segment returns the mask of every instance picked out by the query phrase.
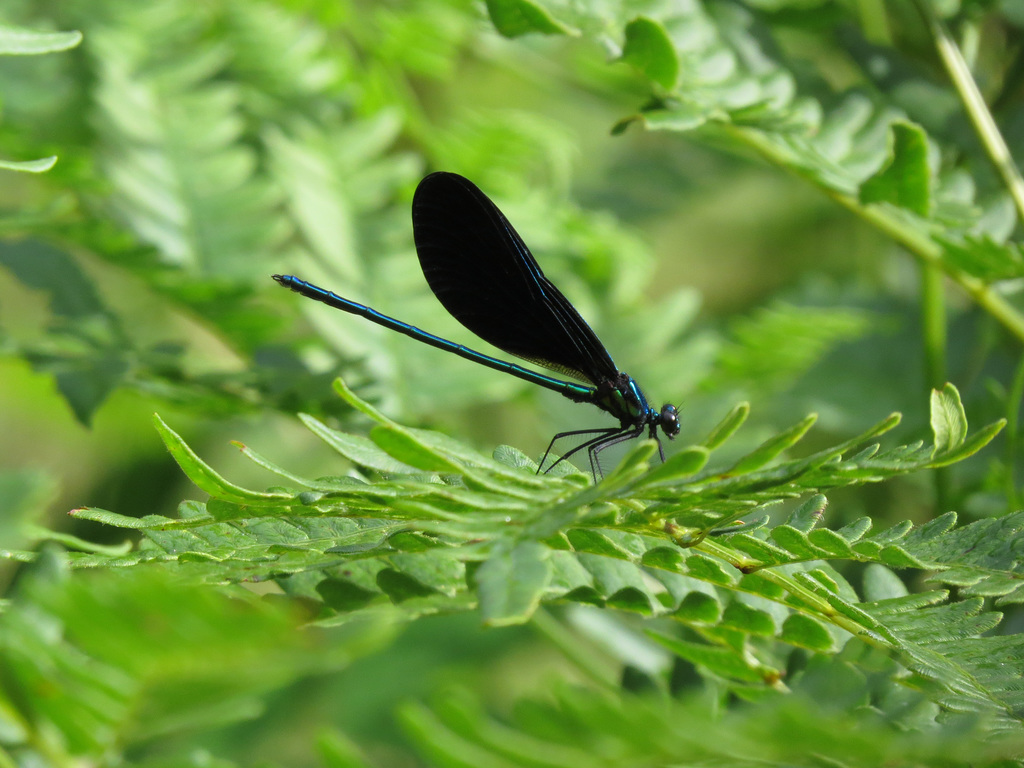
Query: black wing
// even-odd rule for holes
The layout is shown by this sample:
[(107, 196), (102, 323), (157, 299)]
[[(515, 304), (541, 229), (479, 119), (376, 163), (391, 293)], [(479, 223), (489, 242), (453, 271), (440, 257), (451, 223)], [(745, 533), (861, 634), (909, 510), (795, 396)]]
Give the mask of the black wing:
[(422, 270), (430, 287), (447, 311), (480, 338), (511, 354), (547, 368), (595, 384), (616, 378), (618, 371), (608, 352), (574, 307), (544, 275), (527, 247), (499, 209), (472, 182), (456, 174), (440, 172), (425, 177), (415, 191), (412, 210), (414, 238)]

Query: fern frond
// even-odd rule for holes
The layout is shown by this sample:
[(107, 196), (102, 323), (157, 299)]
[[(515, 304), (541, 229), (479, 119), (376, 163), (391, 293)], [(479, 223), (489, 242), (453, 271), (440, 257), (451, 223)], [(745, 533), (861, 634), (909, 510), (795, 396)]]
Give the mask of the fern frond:
[[(998, 648), (1005, 660), (997, 671), (977, 669), (981, 636), (998, 623), (999, 615), (983, 611), (977, 598), (950, 603), (945, 592), (865, 602), (828, 562), (842, 560), (932, 571), (937, 580), (963, 581), (971, 573), (975, 591), (1015, 598), (1021, 562), (1013, 553), (1024, 512), (1003, 521), (1003, 546), (976, 547), (993, 529), (993, 520), (956, 528), (953, 513), (919, 527), (903, 524), (875, 533), (866, 519), (835, 530), (821, 526), (827, 490), (888, 478), (942, 464), (984, 444), (1000, 428), (998, 423), (969, 436), (955, 390), (949, 387), (933, 398), (934, 443), (879, 450), (872, 442), (899, 421), (892, 416), (857, 438), (803, 459), (779, 459), (805, 435), (814, 419), (804, 420), (723, 469), (701, 469), (715, 454), (706, 447), (679, 453), (665, 464), (648, 469), (654, 445), (641, 442), (603, 482), (592, 486), (581, 476), (549, 477), (478, 454), (448, 437), (400, 426), (338, 384), (341, 396), (377, 424), (368, 439), (342, 435), (307, 417), (306, 422), (338, 452), (367, 468), (365, 477), (324, 478), (308, 482), (247, 451), (262, 466), (306, 486), (302, 491), (251, 491), (227, 481), (195, 455), (162, 421), (157, 427), (175, 459), (211, 500), (182, 506), (178, 520), (154, 515), (134, 520), (99, 510), (75, 510), (76, 517), (143, 531), (147, 544), (129, 553), (77, 553), (70, 560), (78, 568), (170, 565), (200, 582), (276, 579), (289, 594), (322, 603), (326, 622), (340, 621), (362, 610), (390, 606), (407, 619), (427, 613), (478, 608), (490, 625), (525, 622), (541, 603), (552, 601), (606, 606), (648, 617), (669, 616), (702, 637), (700, 644), (661, 634), (655, 636), (670, 650), (725, 680), (774, 685), (784, 673), (768, 642), (834, 655), (854, 636), (885, 650), (932, 687), (935, 700), (950, 708), (1015, 718), (1015, 678), (1024, 668), (1013, 640)], [(780, 500), (808, 497), (784, 522), (773, 524), (760, 513)], [(718, 447), (739, 424), (746, 409), (738, 409), (711, 434), (707, 445)]]
[[(747, 152), (755, 152), (769, 162), (800, 177), (896, 241), (925, 264), (937, 264), (973, 298), (1018, 337), (1024, 338), (1024, 317), (988, 287), (989, 282), (1021, 275), (1023, 263), (1019, 247), (1009, 242), (1015, 216), (1010, 198), (1020, 190), (1013, 188), (995, 198), (976, 202), (974, 184), (963, 168), (938, 169), (933, 161), (937, 141), (880, 95), (869, 97), (858, 91), (836, 94), (834, 99), (813, 99), (797, 89), (797, 80), (782, 57), (757, 34), (753, 13), (738, 7), (696, 3), (686, 5), (666, 4), (651, 8), (643, 18), (626, 8), (583, 8), (541, 0), (534, 5), (561, 23), (605, 44), (649, 80), (655, 96), (640, 112), (619, 122), (619, 132), (636, 120), (650, 130), (688, 133)], [(525, 23), (515, 33), (562, 34), (563, 29)], [(501, 30), (506, 16), (495, 7), (521, 3), (489, 3), (494, 24)]]
[[(222, 43), (204, 43), (202, 17), (173, 2), (133, 8), (120, 25), (94, 30), (90, 48), (98, 75), (96, 94), (98, 139), (101, 145), (101, 163), (114, 188), (108, 204), (139, 239), (155, 247), (163, 263), (197, 273), (233, 278), (252, 273), (253, 259), (267, 261), (291, 233), (291, 226), (280, 210), (280, 192), (259, 172), (257, 155), (243, 139), (246, 126), (238, 83), (214, 79), (228, 64), (228, 51)], [(151, 37), (163, 43), (139, 51), (132, 45), (147, 28)], [(176, 53), (182, 50), (191, 52), (186, 60)]]
[[(918, 698), (899, 692), (895, 686), (884, 687), (865, 704), (862, 679), (843, 663), (833, 663), (826, 669), (809, 669), (796, 695), (768, 694), (748, 704), (712, 714), (704, 701), (625, 695), (564, 686), (550, 696), (529, 698), (501, 719), (487, 712), (477, 698), (458, 688), (449, 688), (427, 704), (409, 703), (400, 710), (404, 728), (426, 759), (441, 765), (525, 765), (564, 768), (582, 764), (602, 766), (687, 764), (724, 766), (781, 765), (812, 768), (826, 763), (865, 768), (888, 764), (944, 766), (968, 765), (1001, 768), (1019, 765), (1020, 738), (986, 738), (985, 728), (967, 718), (952, 718), (941, 724), (928, 721)], [(912, 721), (914, 727), (892, 728), (884, 720)]]
[[(79, 31), (65, 32), (39, 32), (19, 27), (0, 24), (0, 56), (21, 55), (37, 55), (68, 50), (78, 45), (82, 39), (82, 35)], [(19, 161), (0, 159), (0, 169), (33, 173), (40, 173), (50, 170), (57, 161), (56, 155), (44, 158)]]
[[(165, 574), (137, 571), (130, 580), (111, 572), (69, 575), (63, 557), (50, 547), (21, 579), (20, 588), (0, 617), (0, 670), (5, 678), (0, 703), (6, 725), (3, 754), (12, 764), (102, 762), (114, 751), (152, 748), (154, 744), (196, 731), (249, 718), (261, 707), (261, 696), (310, 671), (340, 668), (353, 656), (387, 641), (392, 633), (383, 615), (328, 641), (315, 631), (297, 632), (298, 615), (238, 590), (229, 595), (213, 590), (186, 586)], [(187, 759), (181, 765), (200, 765)]]

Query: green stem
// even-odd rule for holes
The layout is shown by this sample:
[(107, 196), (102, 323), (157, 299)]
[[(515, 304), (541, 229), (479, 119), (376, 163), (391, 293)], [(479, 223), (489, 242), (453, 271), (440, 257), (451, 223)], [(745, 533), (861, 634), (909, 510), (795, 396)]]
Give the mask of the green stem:
[[(839, 613), (826, 600), (789, 575), (776, 568), (764, 568), (757, 571), (759, 576), (775, 584), (805, 604), (809, 611), (814, 611), (817, 618), (825, 619), (867, 643), (892, 650), (891, 646), (883, 641), (866, 634), (866, 627)], [(737, 552), (730, 547), (706, 538), (694, 548), (724, 561), (740, 569), (752, 565), (741, 556), (737, 560)], [(794, 607), (787, 602), (788, 607)]]
[(1015, 480), (1015, 467), (1019, 434), (1019, 419), (1021, 402), (1024, 397), (1024, 355), (1018, 364), (1011, 387), (1007, 397), (1006, 462), (1005, 493), (1007, 497), (1008, 511), (1015, 511), (1018, 507), (1018, 496)]
[(889, 26), (884, 2), (880, 0), (859, 0), (856, 4), (859, 20), (865, 36), (868, 40), (877, 45), (892, 46), (892, 35)]
[(946, 382), (946, 349), (947, 345), (946, 318), (944, 295), (944, 275), (936, 264), (922, 264), (921, 272), (922, 327), (924, 347), (926, 383), (931, 388), (940, 388)]
[(1013, 160), (1012, 156), (958, 46), (943, 21), (936, 15), (932, 6), (928, 0), (914, 0), (915, 5), (925, 21), (934, 40), (937, 51), (976, 131), (981, 142), (1012, 197), (1017, 208), (1019, 217), (1024, 220), (1024, 179)]
[[(944, 295), (944, 275), (936, 263), (921, 264), (921, 303), (926, 385), (930, 388), (940, 389), (946, 381), (947, 328)], [(935, 505), (938, 510), (946, 509), (949, 487), (949, 474), (944, 468), (934, 469)]]

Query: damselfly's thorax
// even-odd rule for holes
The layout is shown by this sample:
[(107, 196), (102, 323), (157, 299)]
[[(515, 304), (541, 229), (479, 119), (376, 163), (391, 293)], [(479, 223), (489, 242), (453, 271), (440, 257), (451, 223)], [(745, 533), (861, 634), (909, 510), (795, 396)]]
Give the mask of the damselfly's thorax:
[(671, 440), (681, 432), (676, 407), (669, 404), (664, 405), (660, 412), (651, 406), (636, 381), (626, 373), (619, 372), (616, 378), (602, 382), (595, 388), (593, 403), (618, 419), (623, 429), (640, 429), (647, 425), (655, 429), (660, 428), (663, 434)]

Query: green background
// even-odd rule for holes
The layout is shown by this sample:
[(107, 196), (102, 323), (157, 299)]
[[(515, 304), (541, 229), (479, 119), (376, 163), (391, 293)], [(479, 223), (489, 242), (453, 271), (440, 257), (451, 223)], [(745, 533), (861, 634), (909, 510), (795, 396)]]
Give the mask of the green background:
[[(171, 515), (182, 499), (202, 498), (170, 459), (150, 421), (154, 410), (220, 473), (243, 486), (262, 488), (278, 482), (231, 446), (236, 440), (305, 476), (344, 475), (350, 467), (296, 420), (299, 410), (356, 433), (368, 425), (330, 390), (336, 376), (394, 420), (451, 434), (486, 453), (507, 443), (538, 459), (553, 432), (605, 425), (605, 415), (282, 291), (268, 276), (290, 272), (442, 336), (494, 353), (448, 317), (424, 284), (412, 246), (409, 206), (417, 180), (435, 169), (465, 174), (500, 205), (540, 262), (654, 403), (679, 404), (683, 446), (699, 441), (740, 400), (751, 404), (751, 419), (724, 456), (733, 459), (812, 411), (820, 417), (804, 451), (840, 442), (900, 410), (900, 443), (929, 439), (928, 389), (955, 382), (974, 426), (1009, 417), (1008, 436), (963, 464), (830, 495), (830, 528), (870, 515), (878, 530), (903, 519), (919, 523), (955, 508), (965, 523), (1014, 511), (1020, 321), (1015, 280), (1023, 276), (1011, 190), (993, 169), (914, 7), (812, 2), (580, 4), (270, 0), (30, 2), (7, 0), (0, 22), (39, 32), (80, 30), (83, 38), (0, 59), (0, 158), (20, 161), (58, 155), (47, 173), (0, 172), (0, 545), (17, 552), (39, 546), (42, 528), (116, 547), (126, 532), (65, 516), (74, 507), (98, 507), (128, 516)], [(160, 578), (126, 587), (99, 581), (94, 614), (86, 611), (91, 573), (58, 590), (30, 586), (39, 574), (11, 562), (0, 570), (10, 595), (31, 594), (57, 616), (130, 616), (118, 641), (166, 712), (139, 713), (101, 748), (67, 737), (66, 751), (157, 764), (343, 765), (351, 738), (379, 765), (419, 765), (396, 706), (467, 689), (498, 715), (585, 676), (537, 626), (483, 629), (474, 612), (424, 618), (406, 627), (369, 620), (341, 638), (293, 629), (309, 617), (293, 605), (240, 633), (215, 597), (169, 597)], [(1019, 7), (1009, 2), (937, 9), (957, 33), (1011, 148), (1020, 147)], [(216, 694), (174, 686), (176, 665), (191, 665)], [(208, 600), (198, 633), (167, 605)], [(593, 614), (590, 638), (613, 637), (617, 619)], [(649, 643), (639, 655), (665, 674), (665, 659)], [(992, 290), (999, 300), (972, 302), (963, 286)], [(814, 136), (819, 156), (792, 137)], [(937, 242), (938, 260), (921, 257)]]

